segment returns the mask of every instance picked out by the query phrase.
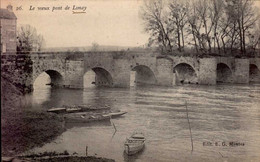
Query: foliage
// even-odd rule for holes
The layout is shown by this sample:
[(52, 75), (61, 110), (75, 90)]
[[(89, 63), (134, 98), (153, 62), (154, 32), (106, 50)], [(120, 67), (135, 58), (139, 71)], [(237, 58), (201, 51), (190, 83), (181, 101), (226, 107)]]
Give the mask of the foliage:
[(177, 50), (180, 52), (193, 47), (197, 53), (211, 54), (213, 53), (224, 54), (233, 53), (238, 50), (241, 55), (248, 53), (249, 49), (254, 50), (259, 46), (259, 13), (252, 0), (195, 0), (191, 1), (185, 0), (184, 1), (178, 0), (153, 0), (151, 1), (145, 1), (140, 11), (140, 16), (144, 23), (144, 28), (146, 32), (150, 34), (149, 43), (150, 46), (155, 45), (165, 52), (173, 52)]
[(37, 33), (36, 29), (30, 25), (24, 25), (20, 27), (19, 28), (17, 32), (18, 33), (17, 42), (17, 51), (20, 52), (26, 52), (37, 51), (41, 51), (45, 44), (45, 41), (42, 35), (38, 34)]
[(95, 52), (99, 50), (99, 44), (95, 42), (92, 43), (91, 51), (94, 51)]

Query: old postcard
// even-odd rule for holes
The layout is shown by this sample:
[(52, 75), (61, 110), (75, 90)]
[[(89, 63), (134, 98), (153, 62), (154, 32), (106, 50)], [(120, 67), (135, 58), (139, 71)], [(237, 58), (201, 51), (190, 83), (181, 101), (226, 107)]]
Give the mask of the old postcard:
[(2, 161), (115, 161), (119, 162), (130, 161), (150, 162), (195, 161), (221, 162), (226, 161), (260, 162), (260, 9), (260, 1), (254, 0), (1, 0), (1, 105), (1, 123)]

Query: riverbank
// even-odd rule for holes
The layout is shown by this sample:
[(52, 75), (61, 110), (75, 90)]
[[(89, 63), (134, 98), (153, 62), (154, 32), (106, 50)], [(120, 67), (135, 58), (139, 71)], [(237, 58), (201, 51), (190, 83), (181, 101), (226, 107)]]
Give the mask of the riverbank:
[[(1, 130), (2, 151), (1, 153), (2, 157), (9, 157), (10, 161), (22, 159), (25, 158), (17, 158), (16, 156), (22, 153), (35, 147), (40, 147), (46, 143), (50, 142), (58, 136), (65, 131), (65, 123), (63, 118), (58, 115), (53, 113), (49, 113), (41, 110), (31, 110), (21, 107), (22, 93), (13, 85), (5, 79), (1, 77)], [(27, 160), (32, 161), (38, 161), (42, 162), (49, 161), (74, 161), (105, 162), (112, 162), (115, 160), (98, 157), (90, 156), (84, 156), (80, 157), (76, 156), (71, 156), (57, 156), (45, 158), (32, 158)]]
[(2, 161), (5, 162), (14, 162), (12, 161), (21, 162), (51, 162), (85, 162), (115, 162), (115, 160), (104, 158), (92, 156), (54, 156), (56, 157), (52, 157), (34, 158), (24, 158), (6, 157), (2, 157)]
[(26, 109), (20, 106), (21, 98), (22, 93), (18, 91), (15, 86), (5, 80), (1, 76), (1, 120), (2, 152), (2, 156), (12, 156), (16, 155), (33, 148), (34, 147), (43, 145), (45, 143), (49, 142), (55, 138), (59, 135), (64, 131), (64, 122), (62, 118), (55, 114), (50, 114), (46, 112), (38, 111), (34, 111)]

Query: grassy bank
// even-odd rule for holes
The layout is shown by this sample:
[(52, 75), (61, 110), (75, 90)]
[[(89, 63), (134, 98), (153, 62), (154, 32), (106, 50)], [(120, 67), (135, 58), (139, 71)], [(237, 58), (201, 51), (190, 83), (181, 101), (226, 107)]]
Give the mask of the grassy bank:
[(115, 160), (103, 158), (91, 156), (84, 157), (76, 156), (67, 156), (63, 157), (55, 157), (43, 159), (38, 159), (35, 161), (42, 162), (115, 162)]
[(21, 98), (21, 94), (16, 88), (16, 87), (1, 77), (1, 120), (2, 152), (2, 156), (13, 156), (33, 148), (33, 147), (40, 146), (47, 142), (49, 142), (59, 135), (64, 131), (64, 123), (62, 119), (55, 114), (50, 114), (46, 112), (31, 110), (25, 109), (20, 106)]
[[(21, 107), (22, 93), (13, 85), (5, 79), (1, 77), (1, 130), (2, 154), (1, 152), (2, 157), (19, 161), (19, 159), (25, 159), (21, 157), (17, 157), (17, 155), (33, 148), (41, 146), (46, 143), (50, 142), (63, 132), (65, 131), (63, 118), (62, 118), (56, 114), (50, 113), (37, 109), (31, 110)], [(69, 162), (77, 161), (78, 162), (82, 161), (95, 162), (114, 162), (114, 160), (99, 157), (87, 156), (70, 156), (67, 152), (62, 155), (53, 153), (54, 152), (48, 153), (45, 154), (33, 155), (29, 159), (25, 158), (29, 161), (50, 162), (48, 161), (56, 162), (60, 161)]]

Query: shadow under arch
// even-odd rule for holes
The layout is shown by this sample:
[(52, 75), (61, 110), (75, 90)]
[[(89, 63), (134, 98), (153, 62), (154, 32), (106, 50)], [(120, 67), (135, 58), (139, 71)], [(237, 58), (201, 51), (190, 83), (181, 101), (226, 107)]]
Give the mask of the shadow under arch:
[(218, 63), (217, 66), (217, 70), (216, 68), (217, 74), (217, 75), (216, 79), (217, 83), (231, 83), (232, 81), (232, 72), (229, 66), (223, 63)]
[(135, 73), (130, 74), (134, 77), (130, 77), (130, 82), (134, 82), (134, 85), (138, 86), (147, 85), (155, 85), (157, 82), (157, 80), (154, 73), (148, 66), (142, 65), (138, 65), (134, 67), (130, 70)]
[(260, 83), (260, 71), (258, 67), (254, 64), (250, 64), (249, 69), (249, 82), (252, 83)]
[(54, 70), (48, 70), (44, 71), (35, 77), (34, 82), (33, 80), (33, 84), (35, 87), (35, 82), (39, 82), (38, 80), (42, 78), (38, 78), (42, 76), (42, 74), (46, 74), (44, 73), (48, 74), (49, 78), (50, 78), (48, 83), (44, 83), (51, 86), (52, 87), (62, 87), (63, 85), (63, 76), (58, 71)]
[(192, 66), (187, 63), (181, 63), (177, 64), (173, 69), (173, 73), (176, 75), (174, 75), (175, 79), (175, 84), (180, 84), (178, 83), (185, 84), (197, 84), (198, 82), (198, 78), (196, 72)]
[(90, 84), (97, 86), (113, 87), (113, 79), (111, 74), (105, 69), (101, 67), (95, 67), (85, 72), (83, 79), (84, 87), (85, 88), (90, 86)]

